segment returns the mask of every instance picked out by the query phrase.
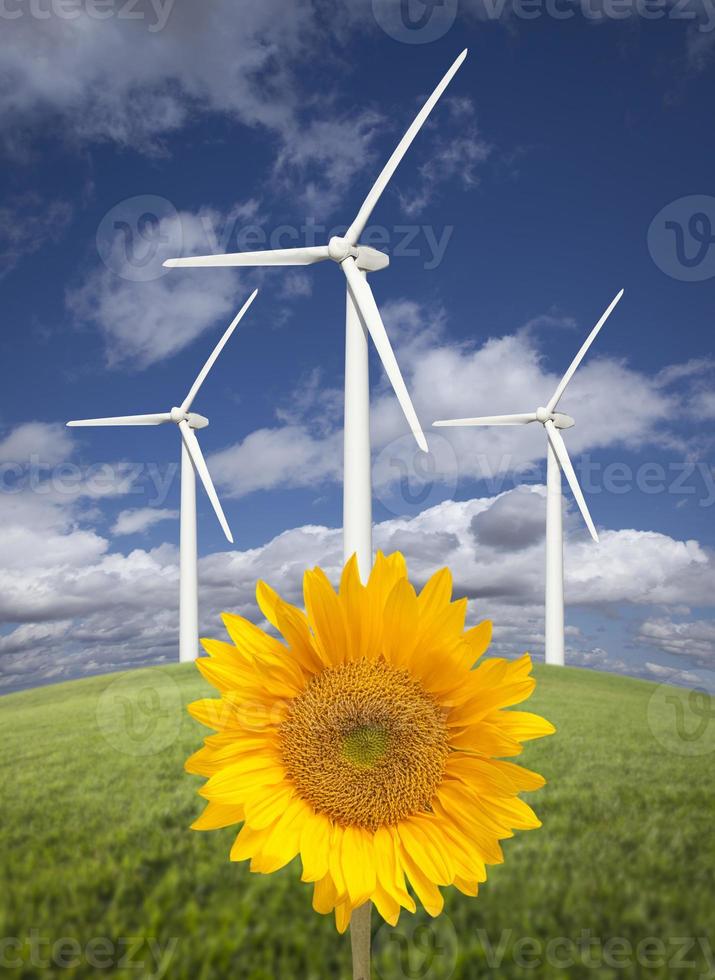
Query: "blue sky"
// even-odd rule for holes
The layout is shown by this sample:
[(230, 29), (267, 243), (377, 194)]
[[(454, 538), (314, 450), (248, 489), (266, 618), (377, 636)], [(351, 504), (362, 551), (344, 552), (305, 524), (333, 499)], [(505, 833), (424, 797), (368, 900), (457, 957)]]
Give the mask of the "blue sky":
[(528, 410), (545, 401), (585, 336), (619, 287), (627, 290), (562, 401), (578, 423), (566, 436), (603, 541), (590, 545), (568, 495), (566, 567), (569, 662), (675, 681), (708, 683), (715, 643), (712, 317), (715, 277), (712, 99), (715, 13), (706, 2), (687, 7), (619, 6), (630, 15), (616, 21), (611, 3), (558, 7), (572, 18), (524, 17), (520, 6), (449, 2), (431, 11), (434, 39), (420, 44), (415, 31), (383, 29), (397, 22), (393, 0), (333, 5), (303, 2), (139, 4), (132, 19), (119, 1), (103, 21), (84, 5), (75, 19), (17, 1), (3, 30), (0, 146), (4, 157), (0, 226), (3, 301), (1, 429), (0, 690), (176, 657), (178, 434), (171, 428), (67, 432), (69, 418), (166, 410), (181, 400), (211, 348), (254, 286), (260, 296), (218, 362), (194, 407), (212, 420), (201, 439), (237, 542), (229, 552), (206, 498), (199, 498), (203, 628), (217, 633), (223, 607), (253, 615), (252, 586), (262, 576), (297, 599), (302, 567), (319, 561), (336, 575), (339, 560), (344, 288), (331, 263), (299, 271), (162, 270), (170, 255), (296, 244), (314, 231), (318, 242), (351, 221), (373, 179), (428, 93), (464, 46), (470, 55), (400, 168), (370, 221), (371, 241), (391, 254), (391, 267), (370, 280), (435, 457), (420, 462), (378, 362), (372, 364), (376, 543), (405, 549), (418, 581), (446, 562), (476, 618), (493, 617), (497, 653), (542, 652), (543, 432), (430, 430), (438, 417)]

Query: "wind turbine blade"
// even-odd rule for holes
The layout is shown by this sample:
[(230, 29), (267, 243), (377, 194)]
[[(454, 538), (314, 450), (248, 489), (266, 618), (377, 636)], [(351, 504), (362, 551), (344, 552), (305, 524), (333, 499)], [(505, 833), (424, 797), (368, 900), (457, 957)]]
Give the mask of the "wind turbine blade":
[(200, 372), (181, 406), (183, 412), (187, 412), (192, 404), (200, 388), (207, 376), (216, 360), (233, 333), (235, 329), (257, 296), (258, 291), (256, 288), (223, 335), (221, 339), (216, 346)]
[(128, 426), (144, 426), (157, 425), (171, 421), (171, 413), (159, 413), (157, 414), (152, 414), (77, 420), (70, 421), (65, 424), (69, 427)]
[(458, 426), (481, 426), (504, 425), (516, 425), (527, 424), (536, 421), (537, 417), (535, 413), (518, 414), (456, 419), (434, 421), (433, 425), (437, 427)]
[(169, 259), (162, 264), (167, 268), (184, 267), (291, 266), (310, 265), (330, 258), (328, 246), (320, 246), (295, 248), (199, 256)]
[(547, 412), (553, 412), (570, 380), (590, 347), (613, 310), (624, 294), (624, 289), (621, 289), (613, 300), (589, 335), (561, 380), (554, 394), (546, 407)]
[(201, 480), (223, 530), (229, 542), (233, 543), (233, 537), (214, 486), (199, 444), (195, 434), (186, 420), (182, 420), (179, 425), (182, 438), (198, 475)]
[(564, 473), (589, 531), (594, 541), (598, 542), (599, 538), (579, 484), (563, 439), (553, 421), (549, 420), (545, 424), (548, 438), (552, 448)]
[(354, 259), (350, 256), (341, 263), (352, 299), (374, 343), (383, 365), (407, 420), (421, 450), (428, 453), (428, 446), (418, 418), (405, 384), (371, 289), (366, 279), (358, 269)]
[(374, 209), (392, 176), (427, 118), (467, 56), (466, 48), (450, 67), (405, 134), (375, 182), (347, 233), (346, 238), (351, 245), (356, 245)]

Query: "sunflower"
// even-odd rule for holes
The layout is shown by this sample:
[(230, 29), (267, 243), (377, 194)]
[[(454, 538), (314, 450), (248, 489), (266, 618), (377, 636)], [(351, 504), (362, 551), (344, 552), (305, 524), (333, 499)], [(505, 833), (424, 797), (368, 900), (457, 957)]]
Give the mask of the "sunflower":
[(196, 661), (201, 674), (220, 692), (220, 699), (200, 699), (188, 708), (195, 719), (216, 731), (186, 763), (187, 771), (210, 778), (199, 791), (209, 804), (192, 828), (207, 830), (243, 823), (229, 855), (235, 861), (251, 860), (251, 871), (270, 874), (300, 855), (303, 881), (314, 884), (313, 906), (319, 913), (335, 913), (337, 929), (345, 932), (354, 909), (371, 900), (385, 920), (394, 926), (402, 908), (415, 912), (414, 895), (433, 917), (443, 909), (441, 886), (451, 885), (474, 897), (489, 865), (503, 862), (500, 841), (513, 836), (513, 830), (537, 828), (540, 820), (517, 794), (542, 787), (543, 777), (502, 759), (520, 754), (523, 741), (553, 733), (553, 725), (531, 713), (503, 710), (528, 698), (534, 687), (528, 654), (515, 661), (491, 658), (473, 666), (491, 641), (491, 624), (485, 621), (465, 632), (466, 599), (451, 602), (452, 580), (447, 568), (435, 573), (418, 595), (410, 584), (402, 554), (379, 555), (366, 586), (361, 583), (355, 557), (346, 563), (337, 594), (320, 568), (304, 573), (305, 613), (284, 601), (264, 582), (256, 586), (260, 611), (283, 637), (283, 643), (240, 616), (224, 614), (223, 620), (232, 643), (202, 640), (207, 656)]

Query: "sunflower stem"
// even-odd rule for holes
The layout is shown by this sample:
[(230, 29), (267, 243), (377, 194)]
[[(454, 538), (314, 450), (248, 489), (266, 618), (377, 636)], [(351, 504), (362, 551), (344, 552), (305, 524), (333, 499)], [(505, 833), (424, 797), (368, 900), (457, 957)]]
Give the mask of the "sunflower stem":
[(371, 952), (371, 902), (368, 901), (353, 912), (351, 919), (350, 930), (352, 953), (353, 980), (370, 980), (371, 974), (370, 962)]

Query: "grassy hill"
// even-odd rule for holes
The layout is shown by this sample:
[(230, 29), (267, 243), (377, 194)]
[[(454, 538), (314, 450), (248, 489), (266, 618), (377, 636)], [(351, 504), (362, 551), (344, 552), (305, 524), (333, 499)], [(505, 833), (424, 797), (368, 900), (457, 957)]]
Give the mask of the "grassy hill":
[[(186, 829), (203, 804), (194, 793), (201, 780), (183, 774), (183, 760), (199, 745), (204, 731), (182, 707), (208, 690), (192, 664), (88, 679), (0, 698), (0, 769), (3, 778), (0, 826), (0, 973), (9, 977), (76, 977), (263, 978), (336, 978), (349, 976), (349, 940), (336, 934), (332, 920), (311, 912), (309, 886), (300, 884), (297, 864), (266, 878), (227, 861), (234, 830), (199, 833)], [(404, 914), (397, 931), (374, 924), (375, 974), (378, 978), (570, 978), (715, 976), (715, 720), (711, 704), (688, 701), (688, 692), (584, 670), (539, 667), (539, 689), (529, 705), (557, 724), (559, 734), (527, 748), (521, 761), (546, 775), (550, 784), (531, 799), (545, 826), (505, 842), (506, 863), (492, 870), (476, 901), (448, 889), (445, 915), (437, 920)]]

